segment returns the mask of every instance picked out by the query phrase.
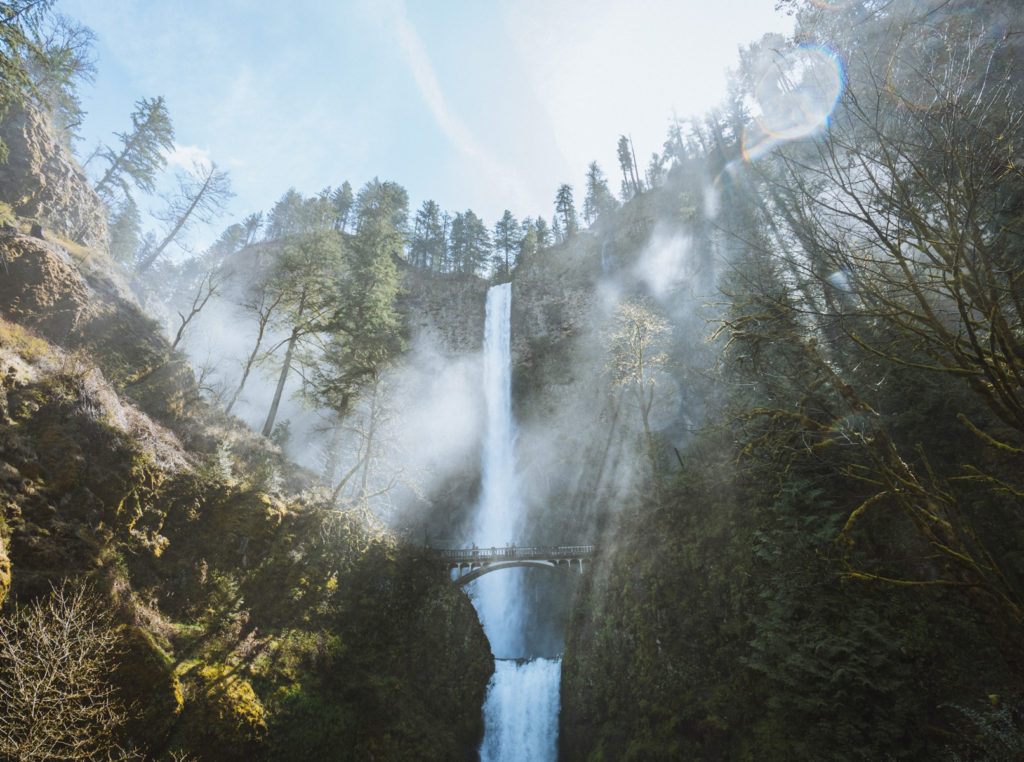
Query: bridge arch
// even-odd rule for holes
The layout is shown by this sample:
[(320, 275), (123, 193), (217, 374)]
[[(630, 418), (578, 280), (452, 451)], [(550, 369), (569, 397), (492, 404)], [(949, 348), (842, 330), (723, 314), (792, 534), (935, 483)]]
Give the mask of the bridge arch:
[[(450, 573), (455, 572), (451, 580), (458, 586), (462, 586), (486, 574), (508, 568), (542, 568), (556, 570), (566, 573), (582, 574), (584, 561), (580, 560), (574, 566), (571, 561), (558, 562), (534, 559), (517, 560), (500, 561), (470, 566), (466, 565), (457, 566), (453, 564), (450, 569)], [(463, 573), (463, 568), (471, 568), (468, 572)]]
[(434, 551), (439, 562), (444, 563), (454, 584), (462, 586), (488, 573), (502, 569), (518, 567), (522, 568), (538, 567), (582, 574), (586, 564), (596, 552), (593, 545), (571, 545), (569, 546), (519, 547), (514, 546), (483, 548), (466, 548), (446, 549)]

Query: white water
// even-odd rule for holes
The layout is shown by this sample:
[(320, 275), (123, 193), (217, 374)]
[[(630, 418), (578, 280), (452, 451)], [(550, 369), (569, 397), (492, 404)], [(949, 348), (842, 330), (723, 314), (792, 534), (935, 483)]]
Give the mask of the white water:
[(557, 755), (557, 739), (559, 700), (560, 660), (539, 658), (530, 661), (496, 660), (496, 672), (484, 707), (485, 721), (488, 730), (480, 750), (481, 762), (501, 762), (505, 760), (554, 760)]
[[(497, 661), (485, 703), (485, 733), (480, 752), (482, 762), (553, 762), (557, 756), (557, 723), (559, 704), (560, 659), (525, 659), (524, 601), (520, 582), (523, 570), (511, 569), (487, 574), (471, 584), (471, 595)], [(519, 544), (522, 538), (522, 512), (518, 493), (514, 455), (515, 429), (511, 407), (511, 360), (510, 337), (511, 283), (492, 287), (487, 293), (484, 350), (484, 390), (486, 413), (482, 460), (482, 495), (476, 511), (472, 542), (482, 548)]]

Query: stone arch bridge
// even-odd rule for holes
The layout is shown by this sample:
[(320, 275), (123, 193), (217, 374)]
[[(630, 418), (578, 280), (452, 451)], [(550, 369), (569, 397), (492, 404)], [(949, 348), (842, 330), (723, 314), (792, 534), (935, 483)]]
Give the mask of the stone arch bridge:
[(434, 551), (439, 561), (445, 565), (453, 582), (457, 585), (464, 585), (488, 573), (502, 569), (518, 567), (541, 567), (582, 574), (596, 553), (594, 545), (566, 545), (562, 546), (518, 546), (442, 549)]

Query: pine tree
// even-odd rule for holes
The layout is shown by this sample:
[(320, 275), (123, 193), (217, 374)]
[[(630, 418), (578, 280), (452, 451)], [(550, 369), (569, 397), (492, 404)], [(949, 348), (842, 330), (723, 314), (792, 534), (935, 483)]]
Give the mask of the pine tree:
[(166, 164), (165, 152), (173, 147), (174, 130), (163, 97), (159, 96), (152, 99), (143, 98), (135, 103), (136, 109), (131, 115), (132, 131), (116, 134), (121, 144), (118, 150), (105, 146), (98, 155), (110, 162), (108, 168), (94, 188), (102, 197), (110, 199), (116, 189), (127, 195), (131, 184), (147, 193), (153, 193), (156, 175)]
[(31, 55), (23, 59), (33, 86), (33, 99), (41, 110), (48, 114), (59, 138), (65, 147), (69, 148), (85, 116), (77, 91), (78, 82), (92, 82), (96, 72), (94, 46), (95, 36), (91, 30), (65, 15), (59, 14), (54, 15), (44, 14), (35, 18), (31, 24), (32, 38)]
[(531, 218), (526, 218), (521, 224), (521, 230), (516, 261), (520, 264), (528, 261), (538, 251), (538, 238), (537, 227)]
[[(288, 331), (287, 338), (278, 346), (284, 346), (285, 350), (273, 398), (262, 429), (263, 436), (269, 437), (273, 431), (286, 382), (303, 342), (311, 341), (322, 330), (325, 317), (336, 302), (338, 285), (337, 280), (343, 269), (343, 251), (340, 238), (336, 231), (320, 227), (299, 232), (286, 241), (281, 254), (267, 280), (266, 286), (280, 297), (275, 304), (277, 325)], [(276, 302), (273, 296), (268, 303)]]
[(635, 155), (632, 146), (631, 140), (624, 135), (620, 135), (617, 147), (617, 152), (620, 168), (623, 174), (622, 189), (623, 201), (627, 201), (641, 192), (640, 182), (637, 170)]
[(445, 240), (443, 219), (439, 207), (434, 200), (425, 201), (415, 215), (409, 250), (409, 262), (415, 266), (426, 269), (439, 269), (445, 257)]
[(137, 205), (132, 196), (128, 195), (115, 209), (109, 225), (110, 241), (110, 256), (125, 265), (131, 264), (142, 243), (141, 216)]
[(341, 187), (335, 190), (331, 196), (331, 202), (333, 206), (335, 218), (335, 229), (343, 233), (345, 232), (347, 227), (352, 210), (354, 199), (352, 188), (350, 183), (346, 179)]
[[(78, 81), (90, 81), (95, 72), (92, 45), (94, 37), (89, 29), (64, 16), (50, 14), (53, 0), (8, 0), (0, 4), (0, 122), (12, 107), (29, 103), (49, 114), (63, 142), (68, 145), (83, 116), (76, 90)], [(7, 146), (0, 140), (0, 163), (7, 160)]]
[(538, 251), (549, 247), (552, 243), (552, 232), (548, 225), (546, 220), (539, 215), (534, 223), (534, 227), (536, 232), (536, 244)]
[(563, 184), (559, 188), (556, 195), (555, 203), (556, 215), (560, 220), (561, 226), (560, 228), (565, 239), (571, 238), (578, 231), (578, 223), (576, 210), (573, 195), (573, 189), (571, 185), (567, 184)]
[(515, 263), (518, 252), (520, 239), (520, 226), (511, 211), (506, 209), (501, 217), (495, 224), (493, 234), (494, 260), (494, 271), (501, 276), (508, 277)]
[(603, 215), (615, 209), (618, 205), (613, 195), (609, 189), (608, 182), (596, 161), (589, 165), (587, 175), (587, 189), (584, 201), (583, 216), (588, 225), (594, 223)]
[(654, 188), (659, 186), (662, 182), (666, 173), (665, 168), (665, 161), (664, 157), (653, 151), (646, 172), (646, 180), (648, 188)]
[(454, 270), (466, 274), (478, 274), (488, 263), (491, 251), (490, 235), (483, 221), (470, 209), (463, 213), (456, 213), (452, 223), (451, 246)]
[(381, 182), (375, 179), (361, 190), (356, 202), (356, 232), (349, 244), (351, 248), (347, 258), (347, 271), (339, 286), (340, 297), (324, 325), (328, 338), (327, 350), (314, 373), (314, 393), (317, 399), (344, 418), (361, 387), (373, 384), (382, 368), (401, 351), (403, 344), (401, 322), (395, 302), (399, 288), (396, 261), (402, 257), (408, 214), (408, 196), (404, 188), (392, 182)]

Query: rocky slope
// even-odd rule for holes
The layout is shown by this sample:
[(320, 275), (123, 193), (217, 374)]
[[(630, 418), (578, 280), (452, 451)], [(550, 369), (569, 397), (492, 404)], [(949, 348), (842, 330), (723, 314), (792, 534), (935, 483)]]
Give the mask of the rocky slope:
[[(202, 401), (186, 358), (170, 349), (157, 324), (142, 311), (101, 248), (80, 247), (47, 231), (45, 240), (6, 230), (0, 240), (0, 494), (0, 617), (13, 617), (14, 607), (41, 599), (67, 578), (85, 581), (118, 640), (117, 658), (103, 667), (126, 718), (109, 742), (149, 759), (177, 751), (198, 759), (471, 759), (482, 731), (479, 709), (492, 668), (487, 642), (469, 602), (420, 551), (402, 544), (362, 514), (337, 512), (305, 471), (289, 464), (275, 447)], [(21, 206), (19, 199), (43, 199), (53, 166), (19, 158), (24, 146), (6, 136), (13, 166), (37, 166), (39, 175), (5, 175), (1, 200), (22, 211), (45, 212), (50, 232), (76, 215), (58, 205)], [(84, 241), (102, 241), (101, 229), (75, 233), (67, 222), (63, 229)], [(0, 707), (0, 725), (22, 727)], [(32, 186), (16, 197), (10, 183)]]

